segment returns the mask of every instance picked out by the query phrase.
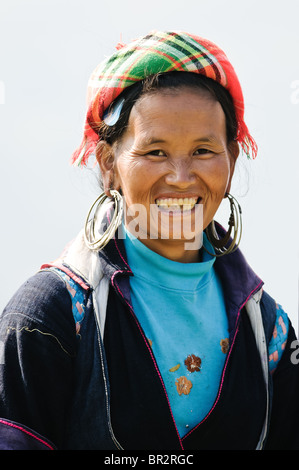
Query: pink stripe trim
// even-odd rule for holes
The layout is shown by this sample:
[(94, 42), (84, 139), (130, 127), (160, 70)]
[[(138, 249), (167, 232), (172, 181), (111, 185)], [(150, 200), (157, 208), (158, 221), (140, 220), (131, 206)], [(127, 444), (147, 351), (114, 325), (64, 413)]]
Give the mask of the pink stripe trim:
[(111, 279), (112, 284), (117, 290), (129, 307), (139, 330), (144, 340), (154, 364), (157, 373), (163, 388), (167, 401), (171, 415), (176, 431), (179, 441), (181, 449), (184, 450), (183, 444), (177, 428), (168, 397), (164, 383), (152, 351), (150, 346), (140, 326), (138, 321), (136, 319), (134, 314), (132, 305), (126, 300), (117, 285), (114, 284), (114, 278), (117, 273), (123, 273), (124, 271), (119, 270), (114, 273)]
[[(219, 389), (218, 394), (214, 403), (214, 404), (211, 409), (202, 421), (192, 429), (189, 433), (184, 436), (183, 435), (182, 441), (186, 438), (195, 430), (205, 421), (206, 421), (215, 408), (219, 400), (223, 385), (224, 381), (224, 377), (226, 372), (227, 366), (235, 341), (238, 331), (239, 328), (237, 326), (235, 333), (231, 347), (225, 363), (221, 378), (220, 386)], [(238, 312), (236, 321), (235, 325), (237, 325), (240, 315), (241, 311), (255, 291), (257, 291), (259, 287), (263, 284), (263, 281), (260, 281), (260, 282), (255, 289), (253, 289), (239, 309)]]
[[(236, 329), (232, 344), (223, 369), (219, 390), (215, 401), (213, 406), (209, 412), (201, 422), (197, 425), (187, 434), (181, 438), (178, 431), (173, 414), (171, 408), (166, 389), (155, 359), (150, 346), (138, 322), (135, 317), (132, 306), (124, 297), (118, 286), (114, 284), (114, 278), (117, 273), (122, 273), (125, 271), (119, 270), (114, 273), (111, 279), (111, 283), (117, 290), (129, 307), (139, 330), (144, 340), (149, 351), (151, 357), (154, 363), (155, 368), (161, 382), (167, 401), (172, 418), (177, 434), (180, 444), (182, 450), (184, 450), (183, 443), (182, 441), (188, 436), (210, 416), (217, 404), (219, 400), (223, 385), (227, 366), (236, 337), (238, 332), (238, 327)], [(244, 302), (239, 308), (235, 324), (235, 326), (237, 325), (240, 315), (242, 309), (248, 301), (255, 291), (257, 291), (262, 284), (263, 286), (263, 281), (260, 281), (258, 285), (252, 290)], [(114, 238), (115, 246), (124, 263), (129, 267), (128, 265), (122, 256), (119, 250), (115, 237)]]
[(54, 262), (52, 263), (42, 265), (40, 269), (42, 270), (47, 268), (51, 268), (52, 267), (57, 268), (64, 272), (72, 279), (80, 285), (83, 289), (88, 290), (91, 288), (78, 276), (65, 266), (59, 263)]
[[(128, 264), (123, 257), (119, 249), (115, 235), (114, 234), (113, 240), (119, 255), (124, 263), (130, 270), (131, 274), (132, 272), (129, 265)], [(106, 214), (108, 219), (109, 223), (111, 223), (108, 211)]]
[(0, 419), (0, 423), (1, 423), (19, 430), (32, 437), (46, 446), (51, 450), (54, 450), (54, 448), (47, 442), (38, 437), (34, 434), (26, 429), (22, 428), (22, 427), (10, 422)]
[(114, 238), (114, 242), (119, 255), (124, 263), (130, 270), (130, 272), (132, 272), (129, 265), (128, 264), (123, 257), (120, 251), (115, 237)]

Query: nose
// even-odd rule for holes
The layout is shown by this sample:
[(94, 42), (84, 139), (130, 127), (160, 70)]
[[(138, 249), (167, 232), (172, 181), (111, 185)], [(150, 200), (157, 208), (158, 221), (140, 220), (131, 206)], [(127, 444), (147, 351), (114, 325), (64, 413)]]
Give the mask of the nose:
[(192, 169), (190, 163), (183, 159), (173, 164), (165, 177), (165, 182), (171, 186), (175, 186), (180, 189), (185, 189), (189, 187), (196, 182), (196, 177)]

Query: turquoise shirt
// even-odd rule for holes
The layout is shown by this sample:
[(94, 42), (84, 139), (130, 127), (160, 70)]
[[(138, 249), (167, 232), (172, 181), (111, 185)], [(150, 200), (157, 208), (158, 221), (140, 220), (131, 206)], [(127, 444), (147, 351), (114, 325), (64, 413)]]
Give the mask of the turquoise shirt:
[[(228, 336), (228, 324), (221, 285), (213, 266), (216, 259), (203, 250), (203, 261), (198, 263), (182, 263), (173, 261), (163, 257), (148, 248), (125, 229), (125, 246), (130, 267), (134, 275), (130, 279), (131, 294), (133, 309), (150, 343), (166, 389), (173, 416), (181, 438), (203, 419), (212, 407), (216, 398), (226, 354), (225, 346)], [(211, 253), (213, 250), (204, 233), (204, 244)]]

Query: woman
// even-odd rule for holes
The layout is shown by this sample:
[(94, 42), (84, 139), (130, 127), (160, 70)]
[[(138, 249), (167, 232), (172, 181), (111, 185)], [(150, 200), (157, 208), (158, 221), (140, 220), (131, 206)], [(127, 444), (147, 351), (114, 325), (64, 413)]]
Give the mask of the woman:
[[(89, 85), (89, 104), (82, 143), (72, 159), (75, 164), (85, 165), (93, 152), (100, 167), (102, 193), (89, 212), (84, 228), (56, 262), (45, 265), (19, 289), (4, 311), (1, 320), (2, 361), (1, 386), (2, 445), (13, 448), (103, 449), (199, 450), (204, 449), (299, 449), (299, 435), (296, 424), (298, 414), (299, 370), (292, 358), (295, 334), (287, 315), (263, 289), (263, 283), (248, 265), (238, 248), (241, 225), (241, 209), (229, 191), (239, 150), (255, 157), (257, 149), (244, 121), (244, 102), (238, 78), (223, 51), (209, 41), (182, 32), (153, 32), (121, 48), (94, 70)], [(212, 220), (223, 199), (230, 203), (231, 213), (227, 232)]]

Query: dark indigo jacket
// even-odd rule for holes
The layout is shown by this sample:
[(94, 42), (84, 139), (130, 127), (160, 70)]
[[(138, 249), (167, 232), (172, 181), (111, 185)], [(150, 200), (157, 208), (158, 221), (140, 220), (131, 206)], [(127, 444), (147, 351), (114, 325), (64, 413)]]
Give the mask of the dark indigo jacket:
[[(70, 294), (64, 281), (55, 273), (46, 269), (37, 273), (20, 287), (5, 309), (0, 320), (0, 343), (1, 347), (0, 374), (0, 448), (35, 448), (32, 442), (22, 442), (20, 428), (29, 429), (32, 436), (37, 433), (36, 441), (44, 448), (73, 449), (196, 450), (250, 450), (256, 448), (266, 414), (266, 393), (260, 357), (245, 305), (249, 298), (262, 287), (262, 282), (253, 272), (239, 251), (216, 260), (215, 266), (224, 288), (230, 335), (230, 345), (215, 403), (206, 417), (182, 439), (178, 435), (162, 380), (146, 339), (131, 306), (129, 278), (132, 274), (128, 266), (123, 241), (115, 239), (111, 241), (99, 255), (102, 269), (110, 282), (104, 340), (101, 336), (95, 318), (91, 287), (83, 279), (85, 311), (79, 334), (76, 333)], [(291, 359), (294, 352), (295, 332), (290, 324), (287, 344), (274, 374), (269, 374), (270, 416), (265, 449), (299, 449), (298, 411), (299, 381), (299, 365)], [(261, 306), (267, 343), (272, 337), (276, 319), (273, 300), (263, 291)], [(14, 423), (17, 436), (14, 441), (11, 433), (4, 432), (8, 425), (5, 419)]]

